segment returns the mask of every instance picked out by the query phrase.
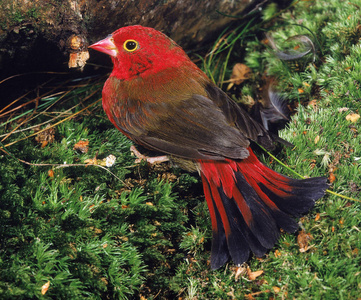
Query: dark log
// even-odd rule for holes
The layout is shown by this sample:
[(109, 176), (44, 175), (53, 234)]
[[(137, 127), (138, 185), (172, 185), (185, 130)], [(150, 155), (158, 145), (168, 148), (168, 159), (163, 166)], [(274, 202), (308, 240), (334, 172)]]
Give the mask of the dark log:
[(80, 66), (87, 58), (87, 48), (88, 44), (105, 37), (118, 28), (124, 26), (138, 24), (155, 28), (164, 32), (186, 49), (200, 48), (210, 41), (214, 41), (222, 30), (235, 19), (227, 17), (218, 12), (230, 15), (240, 15), (249, 2), (257, 3), (261, 1), (239, 0), (197, 0), (192, 1), (168, 0), (70, 0), (66, 1), (50, 0), (39, 0), (35, 1), (23, 0), (1, 0), (0, 5), (0, 73), (6, 74), (28, 70), (53, 70), (66, 69), (68, 60), (71, 66)]

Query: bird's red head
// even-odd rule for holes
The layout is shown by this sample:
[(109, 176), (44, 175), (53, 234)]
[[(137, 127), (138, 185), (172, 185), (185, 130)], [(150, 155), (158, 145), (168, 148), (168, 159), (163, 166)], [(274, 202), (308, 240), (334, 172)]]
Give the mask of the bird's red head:
[(88, 47), (110, 55), (113, 61), (114, 67), (112, 75), (122, 80), (132, 79), (137, 76), (145, 76), (157, 73), (171, 67), (177, 67), (190, 62), (189, 58), (179, 46), (172, 40), (157, 30), (137, 25), (120, 28), (116, 31), (106, 38)]

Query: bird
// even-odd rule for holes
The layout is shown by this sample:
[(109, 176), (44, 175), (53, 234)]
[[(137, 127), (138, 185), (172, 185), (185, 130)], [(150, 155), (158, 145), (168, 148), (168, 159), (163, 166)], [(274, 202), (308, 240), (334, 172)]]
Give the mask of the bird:
[(240, 265), (248, 260), (252, 253), (258, 257), (264, 256), (275, 244), (280, 236), (281, 229), (289, 233), (295, 233), (299, 226), (295, 219), (310, 211), (318, 199), (324, 196), (328, 186), (326, 177), (294, 179), (274, 171), (258, 160), (253, 150), (258, 144), (271, 152), (282, 139), (267, 130), (261, 123), (256, 121), (221, 89), (212, 82), (200, 68), (196, 66), (181, 47), (166, 35), (152, 28), (139, 25), (133, 25), (120, 28), (105, 38), (88, 47), (110, 56), (113, 64), (112, 72), (104, 84), (102, 92), (102, 103), (104, 111), (113, 125), (135, 143), (151, 150), (162, 153), (197, 170), (201, 178), (206, 202), (209, 210), (212, 229), (212, 242), (210, 260), (211, 269), (217, 270), (231, 260), (234, 264)]

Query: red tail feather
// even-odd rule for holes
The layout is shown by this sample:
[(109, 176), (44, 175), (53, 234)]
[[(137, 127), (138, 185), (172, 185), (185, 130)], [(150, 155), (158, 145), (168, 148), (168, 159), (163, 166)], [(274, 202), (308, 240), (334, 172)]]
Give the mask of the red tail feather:
[(231, 257), (236, 264), (241, 264), (247, 260), (251, 251), (257, 256), (261, 256), (276, 243), (279, 236), (279, 227), (289, 232), (297, 231), (298, 225), (292, 217), (301, 215), (313, 207), (315, 200), (323, 196), (327, 188), (326, 179), (320, 177), (301, 180), (293, 179), (280, 174), (268, 168), (259, 161), (250, 148), (248, 148), (250, 154), (248, 158), (238, 161), (227, 160), (221, 161), (199, 160), (205, 196), (211, 216), (213, 234), (211, 264), (213, 269), (219, 268)]

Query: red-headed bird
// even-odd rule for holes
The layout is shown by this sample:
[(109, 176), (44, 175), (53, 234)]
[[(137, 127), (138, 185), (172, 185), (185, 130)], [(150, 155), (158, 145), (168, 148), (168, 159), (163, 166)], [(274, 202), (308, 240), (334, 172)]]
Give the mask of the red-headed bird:
[(103, 107), (110, 121), (124, 134), (136, 143), (150, 149), (189, 161), (195, 165), (202, 179), (205, 196), (211, 217), (213, 237), (211, 255), (211, 267), (216, 270), (231, 258), (235, 264), (241, 264), (247, 260), (251, 252), (260, 257), (277, 242), (280, 234), (280, 228), (288, 232), (295, 232), (299, 226), (293, 218), (309, 211), (317, 199), (323, 196), (328, 186), (325, 178), (321, 177), (298, 180), (284, 176), (270, 169), (260, 162), (252, 151), (250, 141), (256, 142), (267, 149), (274, 149), (274, 140), (281, 140), (267, 131), (262, 125), (251, 118), (246, 111), (239, 107), (198, 68), (175, 42), (155, 29), (144, 27), (138, 25), (118, 29), (108, 37), (90, 46), (91, 48), (110, 55), (114, 65), (112, 73), (105, 83), (102, 94), (103, 98)]

